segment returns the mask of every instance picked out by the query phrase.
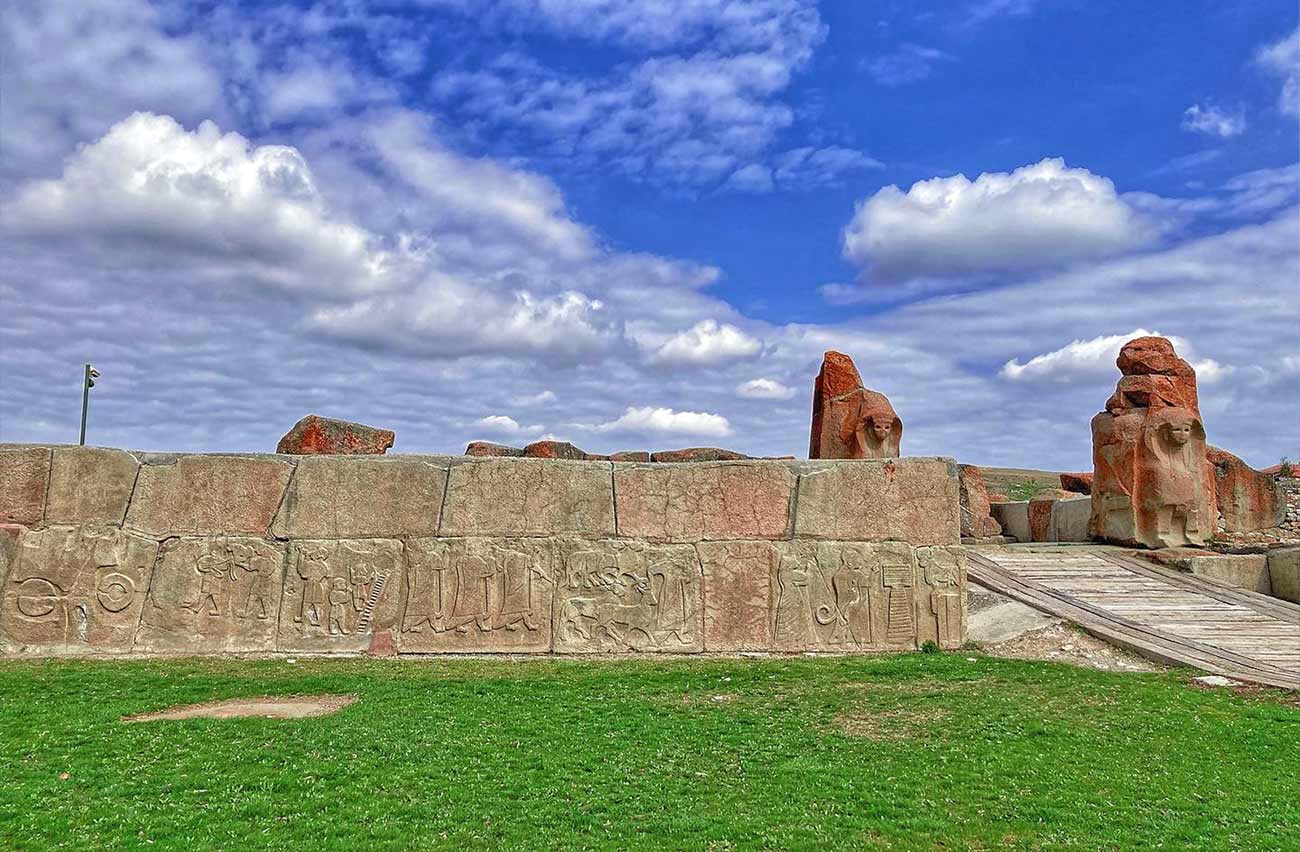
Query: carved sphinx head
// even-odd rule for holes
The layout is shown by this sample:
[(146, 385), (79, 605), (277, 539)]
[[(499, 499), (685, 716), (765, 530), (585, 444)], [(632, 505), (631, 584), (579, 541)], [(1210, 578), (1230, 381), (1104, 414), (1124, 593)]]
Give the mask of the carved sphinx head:
[(885, 445), (888, 441), (893, 431), (893, 421), (880, 418), (876, 418), (872, 417), (867, 419), (867, 425), (869, 430), (869, 434), (873, 437), (875, 442), (881, 445)]

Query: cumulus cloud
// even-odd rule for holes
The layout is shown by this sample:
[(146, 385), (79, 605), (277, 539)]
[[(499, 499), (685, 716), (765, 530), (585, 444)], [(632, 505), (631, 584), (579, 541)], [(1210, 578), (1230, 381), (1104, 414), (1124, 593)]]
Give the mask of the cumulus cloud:
[(543, 427), (539, 425), (524, 426), (510, 416), (504, 415), (491, 415), (482, 418), (475, 423), (477, 427), (489, 433), (512, 437), (538, 434), (543, 431)]
[(665, 434), (713, 437), (725, 437), (734, 434), (731, 425), (726, 417), (711, 413), (687, 411), (675, 411), (670, 407), (630, 407), (617, 419), (592, 427), (595, 432), (623, 432)]
[(878, 83), (888, 86), (897, 86), (919, 81), (925, 79), (931, 75), (937, 63), (949, 61), (955, 58), (946, 52), (938, 49), (910, 43), (904, 43), (895, 52), (879, 57), (868, 66), (871, 75)]
[(1229, 138), (1239, 135), (1245, 131), (1246, 123), (1244, 112), (1240, 109), (1234, 112), (1229, 112), (1212, 104), (1202, 107), (1199, 103), (1188, 107), (1184, 112), (1181, 124), (1182, 129), (1220, 138)]
[[(1007, 360), (1000, 372), (1001, 377), (1012, 381), (1068, 383), (1095, 376), (1114, 373), (1116, 369), (1116, 360), (1123, 344), (1135, 338), (1149, 336), (1165, 336), (1159, 332), (1138, 328), (1126, 334), (1098, 336), (1087, 340), (1076, 340), (1058, 349), (1032, 357), (1023, 364), (1016, 359)], [(1195, 348), (1191, 342), (1178, 336), (1167, 335), (1171, 342), (1182, 357), (1187, 360), (1197, 372), (1198, 383), (1203, 385), (1218, 382), (1232, 373), (1234, 368), (1209, 359), (1194, 360)]]
[(1068, 168), (1060, 158), (1046, 160), (1005, 173), (983, 173), (973, 182), (963, 175), (919, 181), (906, 192), (891, 184), (857, 205), (855, 215), (843, 233), (844, 256), (879, 280), (962, 277), (997, 272), (1015, 272), (1122, 253), (1150, 243), (1160, 234), (1160, 224), (1117, 193), (1112, 181), (1081, 168)]
[(768, 378), (756, 378), (742, 383), (736, 387), (736, 394), (742, 398), (770, 400), (788, 400), (796, 394), (795, 390), (774, 379)]
[(762, 343), (735, 326), (710, 319), (701, 321), (690, 328), (672, 336), (656, 349), (654, 357), (656, 361), (669, 364), (712, 364), (724, 361), (753, 357), (761, 350)]
[(1282, 86), (1277, 106), (1282, 113), (1294, 116), (1300, 116), (1300, 26), (1293, 32), (1276, 42), (1261, 47), (1255, 57), (1256, 63), (1267, 73), (1281, 80)]

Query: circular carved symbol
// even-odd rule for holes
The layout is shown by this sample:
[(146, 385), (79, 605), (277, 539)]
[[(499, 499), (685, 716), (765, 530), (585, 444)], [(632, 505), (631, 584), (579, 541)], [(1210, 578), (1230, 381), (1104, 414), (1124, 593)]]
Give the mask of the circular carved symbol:
[(123, 574), (114, 572), (106, 575), (101, 579), (97, 591), (97, 598), (102, 607), (109, 612), (114, 613), (122, 611), (129, 606), (134, 596), (135, 586), (131, 578)]
[(31, 577), (18, 584), (16, 603), (18, 611), (23, 615), (30, 618), (41, 618), (50, 614), (55, 610), (60, 594), (54, 584), (44, 578), (36, 577)]

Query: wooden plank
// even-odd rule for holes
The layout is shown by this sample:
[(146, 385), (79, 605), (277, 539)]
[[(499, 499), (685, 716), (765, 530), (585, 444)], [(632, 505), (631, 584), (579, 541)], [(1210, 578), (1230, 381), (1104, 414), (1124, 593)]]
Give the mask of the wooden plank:
[(1291, 603), (1205, 578), (1176, 571), (1132, 557), (1126, 557), (1108, 553), (1097, 553), (1100, 558), (1139, 574), (1191, 589), (1221, 601), (1242, 605), (1291, 624), (1300, 625), (1300, 606)]

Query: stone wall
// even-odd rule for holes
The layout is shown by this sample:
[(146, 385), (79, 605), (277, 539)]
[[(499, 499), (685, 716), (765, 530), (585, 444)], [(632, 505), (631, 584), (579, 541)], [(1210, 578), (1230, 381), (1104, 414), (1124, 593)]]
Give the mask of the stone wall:
[(554, 653), (904, 650), (932, 641), (950, 649), (963, 643), (965, 621), (965, 558), (959, 545), (957, 467), (948, 459), (909, 458), (867, 461), (740, 461), (663, 464), (424, 456), (168, 455), (95, 448), (0, 445), (0, 519), (18, 538), (0, 551), (0, 650), (20, 654), (157, 653)]

